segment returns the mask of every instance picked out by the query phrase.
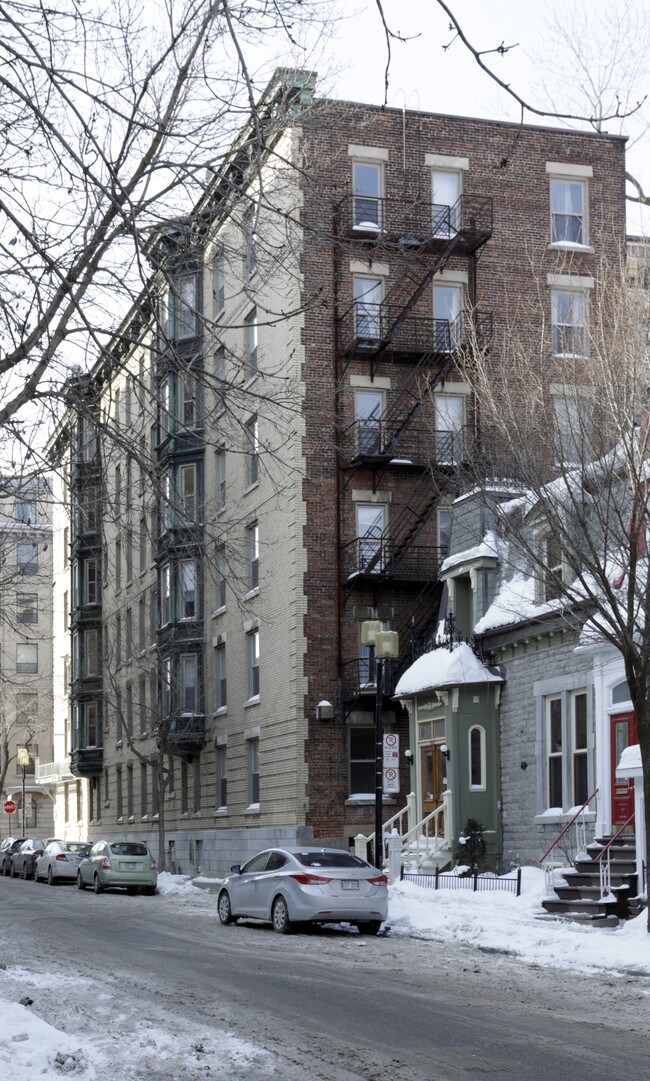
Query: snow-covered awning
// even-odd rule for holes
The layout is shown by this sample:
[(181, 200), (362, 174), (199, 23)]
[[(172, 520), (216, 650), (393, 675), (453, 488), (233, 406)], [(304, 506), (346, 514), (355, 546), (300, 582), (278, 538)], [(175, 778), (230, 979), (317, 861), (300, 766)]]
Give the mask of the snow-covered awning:
[(642, 777), (643, 773), (641, 761), (640, 747), (639, 744), (632, 744), (625, 748), (622, 753), (616, 768), (616, 777), (621, 779)]
[(403, 674), (398, 683), (395, 693), (397, 697), (407, 696), (426, 691), (472, 684), (502, 683), (504, 679), (495, 669), (485, 666), (466, 643), (458, 643), (450, 650), (446, 647), (441, 647), (421, 656)]

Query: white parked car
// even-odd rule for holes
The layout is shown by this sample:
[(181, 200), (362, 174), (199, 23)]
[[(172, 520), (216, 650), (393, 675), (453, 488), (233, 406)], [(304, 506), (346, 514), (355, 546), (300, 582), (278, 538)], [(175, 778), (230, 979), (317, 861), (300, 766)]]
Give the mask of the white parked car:
[(227, 924), (240, 917), (256, 918), (271, 922), (275, 931), (286, 934), (292, 923), (352, 922), (363, 933), (376, 935), (387, 916), (388, 902), (388, 881), (383, 872), (345, 850), (311, 847), (282, 849), (268, 849), (255, 856), (242, 867), (234, 865), (218, 896), (218, 914), (222, 924)]
[(77, 872), (80, 861), (87, 855), (91, 847), (91, 841), (72, 841), (52, 840), (47, 845), (44, 851), (36, 860), (34, 877), (35, 881), (45, 880), (51, 885), (65, 881), (72, 882), (76, 880)]

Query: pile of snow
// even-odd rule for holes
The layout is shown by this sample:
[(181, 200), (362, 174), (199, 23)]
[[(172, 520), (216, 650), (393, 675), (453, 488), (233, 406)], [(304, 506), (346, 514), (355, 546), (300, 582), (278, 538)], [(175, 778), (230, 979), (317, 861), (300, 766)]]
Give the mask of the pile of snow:
[(405, 881), (390, 887), (389, 921), (391, 934), (412, 935), (434, 942), (455, 942), (517, 957), (528, 963), (573, 969), (582, 972), (606, 972), (617, 974), (650, 975), (650, 937), (647, 932), (647, 912), (612, 929), (552, 919), (540, 920), (545, 889), (544, 871), (525, 866), (522, 870), (522, 892), (520, 897), (504, 891), (478, 891), (451, 889), (430, 890)]

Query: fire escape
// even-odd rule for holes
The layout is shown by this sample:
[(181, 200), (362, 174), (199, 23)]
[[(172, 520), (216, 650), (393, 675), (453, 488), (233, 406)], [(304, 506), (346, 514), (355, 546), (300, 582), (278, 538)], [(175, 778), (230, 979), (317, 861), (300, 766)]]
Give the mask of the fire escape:
[[(363, 360), (372, 383), (380, 371), (398, 375), (382, 409), (376, 407), (362, 416), (339, 417), (339, 450), (344, 494), (361, 470), (370, 475), (373, 494), (388, 483), (393, 497), (379, 521), (341, 545), (342, 609), (386, 620), (400, 633), (400, 655), (385, 693), (392, 693), (394, 681), (434, 636), (439, 598), (438, 573), (446, 552), (445, 545), (429, 543), (432, 516), (443, 494), (453, 489), (453, 476), (473, 455), (473, 437), (468, 427), (433, 427), (425, 407), (432, 404), (434, 392), (452, 373), (460, 350), (468, 347), (489, 348), (492, 330), (491, 314), (476, 307), (475, 285), (476, 255), (492, 235), (492, 199), (462, 195), (453, 206), (434, 205), (429, 202), (358, 198), (351, 194), (341, 206), (338, 242), (375, 258), (383, 250), (404, 256), (405, 269), (380, 302), (358, 297), (338, 321), (339, 374)], [(423, 317), (436, 278), (454, 255), (467, 258), (470, 309), (452, 318), (435, 318), (430, 302), (430, 314)], [(375, 689), (367, 657), (344, 661), (343, 694), (346, 714)], [(373, 596), (371, 605), (358, 604), (361, 593)]]

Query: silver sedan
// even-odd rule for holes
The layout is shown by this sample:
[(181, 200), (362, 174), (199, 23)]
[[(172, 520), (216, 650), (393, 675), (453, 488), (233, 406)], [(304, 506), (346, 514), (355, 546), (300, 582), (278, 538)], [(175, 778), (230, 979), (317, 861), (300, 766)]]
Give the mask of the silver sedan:
[(92, 843), (88, 841), (72, 841), (52, 840), (47, 845), (44, 851), (36, 860), (34, 877), (37, 882), (44, 879), (51, 885), (62, 881), (75, 882), (79, 863), (83, 857), (87, 855)]
[(362, 933), (377, 934), (387, 915), (388, 903), (387, 878), (383, 873), (360, 858), (344, 850), (312, 847), (268, 849), (255, 856), (242, 867), (234, 865), (218, 896), (218, 914), (222, 924), (228, 924), (239, 917), (256, 918), (271, 922), (276, 933), (287, 933), (293, 923), (315, 923), (348, 922), (355, 924)]

